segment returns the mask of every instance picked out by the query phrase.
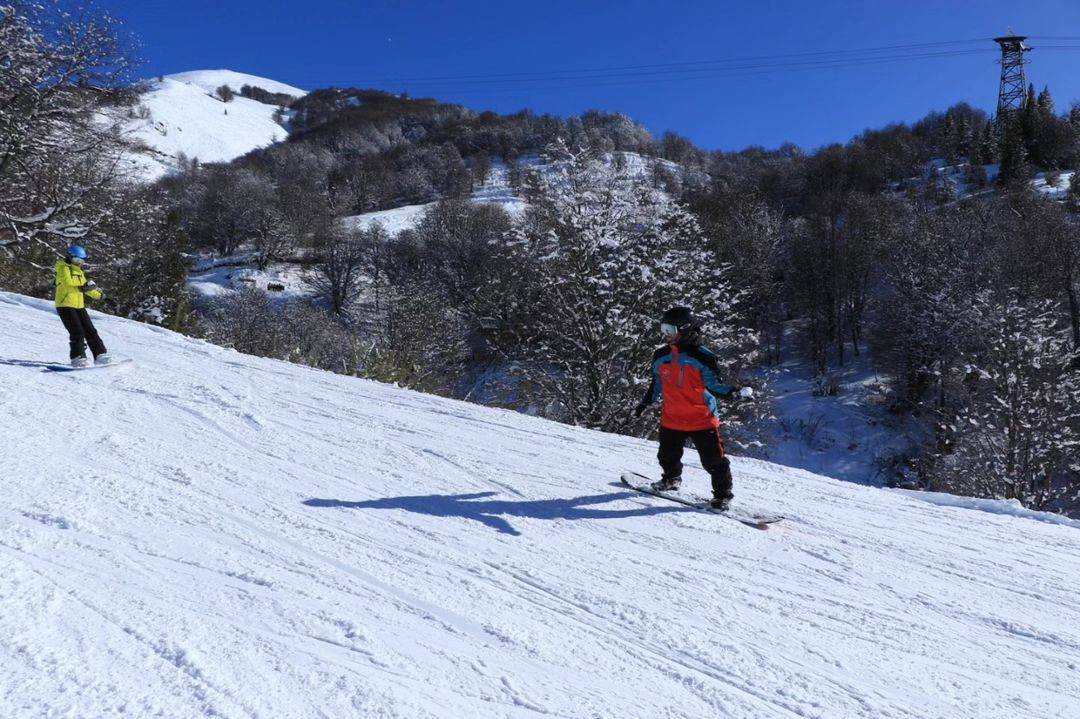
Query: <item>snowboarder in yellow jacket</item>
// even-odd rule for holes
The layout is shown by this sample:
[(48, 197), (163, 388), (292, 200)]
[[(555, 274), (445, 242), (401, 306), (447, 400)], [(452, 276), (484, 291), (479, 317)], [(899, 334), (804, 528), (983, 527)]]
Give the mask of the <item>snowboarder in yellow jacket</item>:
[(69, 333), (71, 365), (78, 367), (89, 366), (85, 353), (87, 343), (94, 357), (95, 364), (107, 364), (111, 360), (85, 308), (87, 298), (94, 300), (103, 299), (104, 294), (92, 280), (88, 280), (82, 266), (88, 257), (85, 247), (74, 245), (67, 249), (65, 257), (57, 261), (55, 267), (55, 305), (62, 321)]

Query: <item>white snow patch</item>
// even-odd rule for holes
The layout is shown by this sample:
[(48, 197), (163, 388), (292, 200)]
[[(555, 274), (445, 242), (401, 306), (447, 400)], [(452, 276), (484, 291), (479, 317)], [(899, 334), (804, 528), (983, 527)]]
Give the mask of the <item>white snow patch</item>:
[(183, 72), (167, 75), (166, 78), (179, 82), (198, 87), (209, 93), (213, 94), (219, 86), (226, 85), (238, 93), (245, 84), (261, 88), (272, 93), (282, 93), (291, 95), (298, 98), (308, 94), (305, 90), (267, 78), (225, 69), (217, 70), (204, 70)]
[(292, 300), (311, 297), (315, 292), (310, 283), (307, 270), (302, 266), (290, 263), (272, 262), (263, 270), (259, 270), (252, 264), (245, 265), (223, 264), (212, 266), (198, 271), (194, 271), (189, 275), (188, 286), (201, 296), (208, 298), (224, 296), (245, 288), (264, 290), (272, 296), (282, 300)]
[(424, 203), (426, 204), (408, 205), (395, 208), (356, 215), (343, 218), (343, 223), (346, 227), (354, 229), (366, 229), (376, 223), (380, 224), (392, 237), (404, 230), (411, 229), (417, 225), (425, 212), (436, 203)]
[(1063, 199), (1067, 196), (1071, 180), (1075, 171), (1063, 171), (1058, 173), (1059, 177), (1056, 184), (1050, 184), (1047, 180), (1047, 172), (1039, 172), (1031, 182), (1031, 186), (1034, 191), (1045, 196), (1055, 199)]
[(179, 154), (205, 162), (226, 162), (253, 150), (286, 139), (289, 132), (273, 119), (276, 107), (239, 96), (226, 104), (213, 94), (217, 87), (227, 83), (237, 93), (243, 84), (256, 85), (273, 92), (288, 92), (297, 96), (305, 94), (302, 90), (263, 78), (223, 70), (180, 73), (150, 82), (150, 89), (140, 97), (135, 112), (149, 113), (147, 118), (122, 118), (122, 127), (126, 138), (136, 147), (146, 148), (128, 153), (124, 160), (129, 170), (138, 180), (153, 181), (174, 169)]
[(939, 506), (976, 510), (990, 513), (1040, 521), (1074, 527), (1080, 530), (1080, 521), (1052, 513), (1032, 510), (1024, 507), (1018, 499), (1003, 500), (999, 499), (987, 499), (959, 496), (942, 493), (928, 492), (914, 492), (913, 495), (923, 500)]

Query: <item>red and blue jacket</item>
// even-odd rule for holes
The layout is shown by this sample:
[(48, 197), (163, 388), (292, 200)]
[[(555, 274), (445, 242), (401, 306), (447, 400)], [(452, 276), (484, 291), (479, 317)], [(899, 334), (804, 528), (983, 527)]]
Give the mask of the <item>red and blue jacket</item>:
[(652, 367), (652, 379), (642, 402), (643, 406), (662, 400), (661, 426), (670, 429), (685, 431), (695, 431), (718, 428), (720, 424), (717, 405), (717, 398), (730, 396), (735, 390), (733, 386), (721, 383), (719, 379), (719, 369), (715, 355), (704, 346), (693, 344), (663, 346), (654, 353)]

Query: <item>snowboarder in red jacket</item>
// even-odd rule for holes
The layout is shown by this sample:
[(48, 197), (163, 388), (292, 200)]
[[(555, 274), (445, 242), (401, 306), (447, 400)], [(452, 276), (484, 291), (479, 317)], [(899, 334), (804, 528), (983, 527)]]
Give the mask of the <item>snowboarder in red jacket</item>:
[[(654, 352), (652, 367), (652, 379), (644, 397), (635, 410), (638, 417), (654, 402), (661, 399), (662, 407), (658, 459), (663, 471), (661, 480), (652, 485), (657, 491), (677, 491), (681, 484), (682, 456), (687, 438), (693, 440), (703, 467), (712, 476), (713, 508), (726, 510), (733, 496), (730, 464), (719, 430), (720, 424), (716, 399), (732, 397), (736, 387), (719, 382), (720, 373), (715, 355), (701, 344), (701, 329), (689, 307), (679, 306), (666, 311), (661, 321), (661, 332), (667, 344)], [(752, 390), (745, 388), (739, 393), (743, 396), (752, 396)]]

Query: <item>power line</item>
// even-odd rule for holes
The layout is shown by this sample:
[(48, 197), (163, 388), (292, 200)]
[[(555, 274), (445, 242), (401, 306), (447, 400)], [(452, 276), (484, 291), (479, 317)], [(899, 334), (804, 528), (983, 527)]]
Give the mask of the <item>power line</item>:
[[(964, 45), (991, 43), (993, 38), (973, 38), (875, 47), (738, 57), (720, 59), (573, 69), (463, 75), (451, 75), (388, 79), (380, 81), (369, 80), (359, 85), (371, 87), (398, 87), (416, 94), (454, 93), (459, 95), (502, 94), (526, 89), (530, 92), (561, 89), (635, 86), (703, 80), (730, 76), (846, 69), (863, 66), (939, 58), (999, 54), (996, 48), (963, 49)], [(1080, 44), (1038, 45), (1037, 50), (1067, 51), (1080, 49)], [(1046, 36), (1028, 36), (1027, 38), (1058, 41), (1080, 41), (1080, 36)], [(891, 55), (900, 50), (924, 50)]]
[[(520, 89), (523, 84), (528, 83), (528, 91), (561, 87), (596, 87), (649, 84), (659, 82), (675, 82), (731, 76), (841, 69), (870, 65), (935, 58), (977, 55), (997, 55), (997, 51), (990, 49), (898, 55), (894, 56), (858, 58), (845, 60), (826, 60), (798, 63), (757, 64), (727, 67), (611, 74), (603, 75), (491, 80), (452, 84), (438, 82), (424, 83), (403, 83), (411, 92), (422, 88), (423, 92), (450, 91), (476, 92)], [(556, 82), (560, 84), (543, 86), (531, 83)]]
[[(711, 68), (659, 69), (637, 71), (539, 77), (518, 78), (511, 81), (518, 83), (570, 80), (576, 80), (632, 78), (656, 76), (723, 74), (746, 70), (771, 69), (784, 70), (788, 69), (855, 66), (860, 64), (908, 60), (925, 58), (983, 54), (997, 54), (998, 50), (988, 49), (958, 50), (888, 56), (877, 56), (770, 63), (760, 63)], [(500, 79), (467, 80), (456, 81), (462, 84), (476, 84), (505, 83), (512, 80)], [(431, 83), (419, 83), (444, 85), (448, 81), (438, 81)]]
[[(526, 89), (530, 92), (559, 89), (640, 86), (743, 75), (769, 74), (779, 72), (801, 72), (838, 69), (916, 60), (975, 55), (997, 55), (999, 51), (992, 49), (956, 50), (888, 56), (877, 56), (784, 63), (771, 63), (713, 68), (691, 68), (667, 71), (656, 70), (636, 73), (619, 73), (575, 76), (488, 80), (457, 84), (441, 82), (413, 83), (402, 83), (403, 87), (414, 93), (451, 93), (473, 95), (484, 94), (503, 94)], [(1079, 50), (1080, 45), (1040, 45), (1038, 50)], [(559, 84), (539, 85), (533, 83), (554, 82)]]
[(990, 42), (990, 38), (973, 39), (881, 46), (877, 47), (737, 57), (719, 59), (636, 65), (612, 66), (608, 67), (478, 74), (387, 78), (380, 80), (372, 79), (367, 82), (378, 84), (506, 79), (515, 78), (560, 79), (552, 76), (574, 76), (625, 71), (652, 70), (709, 65), (723, 65), (762, 61), (807, 59), (817, 57), (823, 62), (850, 59), (855, 59), (860, 55), (867, 55), (871, 57), (875, 54), (899, 50), (922, 49)]

